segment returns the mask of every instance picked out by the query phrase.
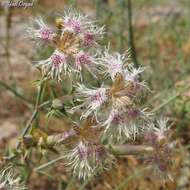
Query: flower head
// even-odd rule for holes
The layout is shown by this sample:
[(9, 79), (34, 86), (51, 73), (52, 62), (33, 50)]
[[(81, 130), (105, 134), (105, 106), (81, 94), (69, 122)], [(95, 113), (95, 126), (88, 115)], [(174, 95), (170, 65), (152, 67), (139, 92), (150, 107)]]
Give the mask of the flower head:
[(98, 37), (102, 37), (104, 33), (104, 27), (102, 27), (100, 28), (95, 25), (92, 25), (89, 30), (84, 32), (83, 35), (83, 42), (84, 46), (91, 47), (96, 44), (97, 44), (96, 41), (96, 40)]
[(153, 172), (153, 176), (159, 177), (159, 178), (163, 180), (168, 180), (166, 179), (172, 180), (172, 178), (170, 172), (169, 172), (171, 168), (172, 154), (171, 148), (167, 145), (162, 146), (158, 147), (153, 147), (155, 148), (155, 152), (147, 158), (148, 165), (149, 163)]
[(105, 138), (110, 142), (120, 142), (128, 140), (126, 139), (132, 140), (130, 139), (135, 139), (136, 135), (138, 135), (140, 131), (142, 131), (145, 124), (144, 123), (147, 119), (150, 116), (143, 110), (141, 110), (135, 107), (128, 107), (128, 108), (121, 110), (116, 108), (112, 109), (108, 118), (104, 123), (105, 128), (104, 133)]
[(68, 160), (68, 164), (66, 165), (70, 166), (73, 171), (74, 175), (76, 175), (80, 178), (82, 178), (84, 179), (88, 177), (92, 174), (93, 170), (89, 163), (90, 153), (89, 147), (84, 144), (81, 141), (75, 148), (69, 151), (65, 154), (65, 158)]
[(79, 74), (81, 79), (83, 78), (82, 75), (82, 71), (81, 73), (82, 69), (83, 69), (89, 72), (93, 76), (96, 78), (97, 70), (96, 63), (97, 65), (96, 55), (94, 56), (88, 55), (90, 54), (83, 52), (85, 51), (80, 51), (80, 52), (74, 55), (75, 59), (75, 63), (74, 70), (76, 67), (76, 70)]
[(90, 144), (80, 141), (74, 148), (70, 150), (65, 152), (65, 157), (68, 162), (67, 164), (73, 172), (73, 174), (77, 176), (82, 179), (85, 179), (89, 177), (94, 173), (97, 168), (102, 169), (107, 166), (105, 165), (111, 161), (111, 157), (106, 150), (103, 145), (97, 144)]
[[(101, 36), (104, 32), (104, 27), (99, 28), (95, 23), (95, 22), (90, 20), (87, 15), (85, 15), (71, 8), (65, 10), (63, 16), (56, 19), (56, 27), (55, 32), (46, 25), (41, 18), (36, 20), (37, 25), (37, 29), (29, 28), (28, 31), (31, 37), (35, 39), (40, 39), (44, 41), (52, 42), (51, 44), (55, 47), (55, 51), (51, 57), (45, 60), (40, 61), (36, 64), (39, 66), (42, 66), (42, 70), (48, 75), (55, 79), (61, 80), (62, 71), (67, 72), (67, 71), (72, 72), (74, 76), (77, 71), (77, 76), (80, 76), (80, 79), (83, 80), (82, 73), (83, 69), (85, 69), (89, 72), (95, 77), (97, 76), (97, 62), (100, 60), (96, 58), (99, 51), (97, 47), (94, 51), (90, 51), (89, 47), (94, 46), (92, 45), (97, 44), (96, 39)], [(67, 65), (66, 62), (66, 57), (67, 59)]]
[(127, 60), (127, 58), (125, 54), (122, 55), (122, 54), (116, 52), (111, 54), (109, 53), (109, 49), (108, 49), (104, 51), (102, 58), (100, 58), (101, 64), (99, 64), (103, 66), (103, 72), (106, 76), (110, 76), (113, 81), (115, 77), (118, 73), (123, 75), (123, 77), (126, 69), (125, 65)]
[(93, 113), (97, 116), (96, 114), (98, 110), (99, 109), (100, 109), (103, 104), (108, 100), (107, 88), (102, 87), (97, 89), (93, 89), (87, 88), (83, 85), (81, 84), (79, 84), (77, 89), (77, 93), (80, 98), (85, 100), (81, 105), (77, 106), (77, 108), (85, 107), (87, 109), (83, 112), (82, 117), (86, 118), (87, 117)]
[(63, 72), (63, 70), (65, 74), (68, 70), (68, 65), (66, 61), (66, 56), (62, 53), (57, 50), (55, 50), (51, 56), (48, 59), (39, 61), (36, 64), (36, 66), (41, 66), (44, 73), (52, 78), (54, 78), (60, 80), (61, 80), (61, 75)]
[(84, 179), (90, 177), (92, 174), (96, 169), (96, 168), (103, 169), (105, 168), (107, 164), (111, 163), (111, 157), (103, 145), (99, 142), (101, 135), (101, 128), (93, 126), (95, 124), (93, 119), (89, 117), (89, 118), (85, 120), (84, 124), (79, 127), (75, 128), (77, 132), (78, 137), (75, 143), (71, 149), (64, 151), (65, 157), (67, 161), (67, 164), (73, 172), (75, 176), (76, 175), (80, 178)]
[(165, 143), (166, 139), (167, 141), (168, 134), (170, 127), (166, 124), (168, 124), (168, 119), (163, 117), (162, 117), (158, 119), (154, 122), (149, 123), (148, 126), (147, 136), (150, 141), (152, 144), (156, 144)]
[(144, 81), (140, 81), (140, 76), (143, 71), (144, 73), (145, 68), (141, 67), (137, 68), (135, 68), (133, 64), (130, 64), (126, 67), (128, 68), (125, 72), (125, 81), (128, 82), (132, 83), (134, 87), (137, 91), (138, 89), (141, 90), (143, 88), (148, 88), (145, 83)]
[(88, 18), (88, 16), (78, 12), (75, 10), (71, 8), (65, 10), (62, 18), (63, 20), (63, 25), (61, 29), (63, 33), (66, 31), (67, 31), (71, 32), (75, 34), (79, 34), (88, 29), (92, 24), (92, 23)]
[(92, 63), (92, 59), (88, 54), (81, 51), (80, 53), (79, 51), (79, 53), (75, 55), (75, 61), (76, 65), (88, 65)]
[(38, 18), (40, 19), (36, 19), (35, 22), (37, 25), (37, 27), (35, 28), (31, 27), (30, 26), (27, 30), (29, 36), (33, 39), (37, 40), (39, 39), (44, 41), (49, 42), (53, 41), (53, 39), (55, 36), (56, 35), (53, 30), (46, 25), (43, 21), (42, 18)]
[(167, 127), (168, 119), (162, 117), (154, 122), (149, 123), (147, 127), (147, 130), (144, 131), (145, 133), (144, 137), (146, 141), (147, 144), (152, 146), (153, 147), (155, 151), (154, 150), (153, 154), (147, 156), (147, 160), (148, 164), (150, 164), (155, 176), (160, 178), (164, 180), (168, 179), (172, 180), (171, 176), (169, 172), (171, 164), (172, 158), (172, 148), (174, 147), (175, 143), (173, 143), (169, 142), (168, 129), (169, 131), (168, 125)]

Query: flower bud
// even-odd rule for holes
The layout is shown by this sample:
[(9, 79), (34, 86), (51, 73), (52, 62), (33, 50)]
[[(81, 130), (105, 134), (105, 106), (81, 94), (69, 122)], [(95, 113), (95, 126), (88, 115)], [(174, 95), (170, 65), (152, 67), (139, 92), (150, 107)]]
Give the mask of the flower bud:
[(64, 26), (64, 22), (62, 18), (57, 18), (56, 21), (56, 26), (59, 30), (60, 29)]

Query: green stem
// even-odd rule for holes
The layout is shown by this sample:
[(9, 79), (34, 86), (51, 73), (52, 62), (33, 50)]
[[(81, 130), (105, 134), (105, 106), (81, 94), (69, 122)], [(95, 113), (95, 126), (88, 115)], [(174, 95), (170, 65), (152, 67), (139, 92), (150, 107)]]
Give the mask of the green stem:
[(125, 16), (126, 5), (126, 1), (125, 0), (121, 0), (119, 1), (118, 1), (120, 8), (121, 19), (120, 26), (120, 51), (121, 53), (124, 49), (125, 39), (124, 34), (125, 28), (124, 23), (126, 23)]
[[(30, 131), (33, 121), (34, 121), (38, 114), (38, 110), (35, 109), (30, 119), (27, 123), (22, 133), (21, 138), (23, 138), (28, 132), (29, 131)], [(17, 150), (20, 146), (21, 144), (21, 141), (19, 141), (16, 147)]]
[(131, 50), (132, 59), (136, 68), (140, 67), (139, 66), (139, 65), (136, 54), (136, 50), (134, 40), (134, 35), (132, 21), (132, 5), (131, 0), (128, 0), (128, 19), (129, 29), (128, 33), (129, 37), (129, 43)]
[(37, 97), (35, 107), (36, 111), (37, 109), (39, 104), (40, 104), (43, 90), (43, 83), (42, 81), (38, 87)]
[(96, 0), (96, 17), (97, 21), (100, 17), (101, 10), (100, 12), (101, 8), (101, 4), (100, 0)]
[[(43, 82), (41, 82), (39, 87), (38, 88), (37, 97), (36, 101), (35, 108), (32, 115), (30, 119), (27, 123), (22, 133), (21, 138), (21, 139), (31, 130), (33, 121), (35, 120), (38, 114), (38, 106), (41, 100), (42, 93), (43, 89)], [(20, 148), (21, 142), (19, 141), (16, 147), (18, 150), (19, 146)]]

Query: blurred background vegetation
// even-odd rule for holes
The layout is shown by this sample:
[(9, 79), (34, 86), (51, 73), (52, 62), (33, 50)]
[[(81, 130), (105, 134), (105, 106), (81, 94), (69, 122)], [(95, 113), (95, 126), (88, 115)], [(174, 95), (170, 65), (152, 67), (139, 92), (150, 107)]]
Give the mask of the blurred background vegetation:
[[(56, 189), (60, 190), (65, 189), (69, 190), (76, 189), (107, 190), (138, 190), (167, 189), (171, 190), (176, 189), (183, 190), (190, 189), (189, 178), (190, 180), (190, 157), (189, 153), (190, 145), (190, 49), (190, 0), (131, 0), (132, 6), (131, 10), (128, 9), (129, 0), (38, 0), (33, 6), (26, 9), (18, 8), (7, 9), (2, 7), (0, 9), (0, 116), (0, 138), (1, 154), (9, 147), (13, 147), (16, 141), (16, 137), (20, 132), (31, 113), (30, 104), (35, 102), (36, 89), (32, 82), (38, 78), (38, 74), (31, 66), (31, 61), (37, 58), (46, 58), (50, 53), (52, 49), (44, 48), (37, 48), (36, 50), (26, 37), (25, 29), (31, 19), (41, 15), (48, 23), (53, 25), (56, 17), (61, 14), (66, 6), (73, 6), (88, 14), (93, 18), (97, 19), (99, 25), (105, 25), (106, 33), (102, 45), (107, 45), (110, 41), (111, 49), (115, 51), (123, 52), (129, 49), (131, 45), (129, 21), (128, 13), (132, 10), (133, 41), (136, 52), (136, 61), (147, 68), (143, 77), (150, 86), (151, 92), (144, 99), (144, 104), (152, 108), (161, 115), (167, 115), (174, 124), (172, 128), (177, 145), (172, 172), (174, 181), (164, 183), (156, 178), (151, 179), (150, 174), (146, 174), (140, 170), (141, 166), (141, 160), (132, 156), (120, 157), (117, 164), (110, 170), (106, 171), (102, 174), (91, 178), (89, 181), (81, 182), (71, 177), (64, 167), (58, 163), (56, 167), (50, 168), (47, 173), (39, 174), (33, 174), (30, 183), (30, 189)], [(39, 120), (40, 125), (44, 127), (47, 132), (54, 132), (65, 130), (64, 122), (60, 118), (49, 120), (45, 119), (45, 115), (42, 114)], [(57, 89), (58, 92), (63, 89)]]

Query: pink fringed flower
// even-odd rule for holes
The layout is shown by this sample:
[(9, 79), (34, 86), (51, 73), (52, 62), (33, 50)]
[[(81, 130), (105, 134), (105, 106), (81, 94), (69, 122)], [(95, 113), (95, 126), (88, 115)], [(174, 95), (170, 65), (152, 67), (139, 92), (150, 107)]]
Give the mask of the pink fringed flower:
[(105, 121), (103, 125), (105, 126), (104, 134), (105, 138), (107, 138), (109, 142), (119, 142), (124, 141), (127, 139), (135, 139), (136, 135), (144, 128), (144, 122), (150, 115), (150, 113), (149, 113), (144, 110), (140, 110), (136, 108), (128, 107), (130, 108), (125, 109), (125, 111), (116, 108), (111, 110), (107, 120)]
[(79, 101), (83, 101), (84, 98), (85, 100), (85, 102), (80, 105), (73, 108), (72, 110), (83, 108), (83, 107), (86, 108), (83, 113), (81, 117), (87, 118), (85, 117), (87, 117), (93, 113), (94, 113), (96, 117), (98, 111), (104, 103), (108, 100), (107, 89), (108, 88), (104, 88), (92, 89), (86, 88), (84, 85), (80, 84), (78, 84), (77, 91), (78, 97), (80, 97)]
[(92, 174), (93, 170), (93, 169), (90, 165), (89, 161), (90, 153), (89, 147), (87, 146), (82, 142), (80, 142), (76, 147), (71, 150), (67, 152), (65, 152), (65, 157), (68, 161), (67, 165), (70, 166), (71, 170), (73, 170), (73, 174), (78, 176), (78, 177), (83, 179), (87, 178)]
[(48, 42), (52, 41), (55, 35), (54, 31), (50, 28), (43, 22), (42, 18), (38, 18), (40, 19), (36, 19), (36, 21), (35, 21), (37, 25), (36, 29), (31, 27), (29, 27), (27, 31), (28, 31), (28, 35), (33, 39), (35, 40), (40, 39), (44, 41)]
[(88, 29), (91, 26), (92, 22), (88, 19), (87, 15), (84, 15), (78, 12), (71, 8), (66, 10), (65, 10), (62, 19), (63, 17), (63, 21), (64, 25), (62, 29), (63, 34), (66, 31), (73, 32), (71, 33), (77, 34), (81, 33)]
[(90, 65), (92, 62), (92, 58), (91, 58), (89, 54), (88, 56), (88, 54), (83, 52), (82, 50), (80, 53), (79, 51), (79, 53), (75, 55), (75, 61), (76, 65)]
[(77, 20), (72, 19), (68, 19), (65, 23), (64, 26), (66, 31), (67, 30), (73, 32), (76, 34), (80, 33), (81, 29), (81, 23)]
[(90, 47), (96, 44), (97, 44), (96, 39), (99, 38), (103, 37), (104, 33), (104, 27), (102, 27), (100, 28), (95, 25), (91, 26), (90, 30), (84, 32), (83, 37), (83, 42), (84, 46)]
[(170, 128), (171, 127), (166, 124), (168, 123), (168, 119), (161, 117), (161, 118), (157, 120), (154, 122), (149, 123), (147, 127), (149, 129), (145, 131), (145, 142), (152, 146), (155, 150), (152, 155), (148, 155), (146, 163), (150, 164), (153, 171), (154, 176), (161, 178), (162, 180), (166, 180), (168, 179), (172, 180), (172, 178), (170, 174), (171, 165), (172, 161), (172, 150), (175, 146), (175, 142), (170, 142), (170, 138), (168, 132)]
[(84, 142), (80, 141), (74, 148), (70, 150), (65, 152), (65, 157), (68, 162), (67, 164), (73, 172), (73, 174), (77, 176), (81, 179), (85, 179), (91, 176), (93, 173), (97, 168), (101, 169), (105, 168), (107, 164), (111, 164), (112, 158), (108, 153), (104, 147), (105, 146), (103, 146), (99, 144), (89, 144), (88, 142)]
[(81, 51), (75, 55), (75, 66), (76, 70), (79, 74), (81, 79), (82, 79), (82, 75), (81, 71), (84, 69), (88, 71), (93, 76), (96, 78), (97, 68), (96, 69), (97, 63), (97, 61), (95, 56), (93, 56), (93, 57), (83, 51)]
[(140, 81), (140, 75), (144, 72), (145, 68), (141, 67), (137, 68), (135, 68), (133, 64), (128, 64), (127, 66), (127, 70), (125, 70), (124, 79), (125, 77), (126, 82), (129, 82), (133, 84), (134, 90), (136, 93), (144, 89), (148, 89), (149, 91), (149, 89), (146, 84), (145, 81)]
[(57, 50), (54, 51), (54, 52), (48, 59), (37, 62), (36, 66), (41, 66), (44, 73), (52, 78), (54, 78), (60, 80), (61, 80), (61, 75), (63, 72), (64, 71), (65, 75), (68, 70), (68, 66), (66, 60), (66, 56), (62, 53)]
[(126, 66), (125, 66), (127, 59), (126, 55), (124, 53), (123, 55), (119, 53), (116, 52), (112, 54), (109, 53), (109, 49), (108, 49), (104, 51), (103, 55), (100, 59), (100, 64), (102, 67), (103, 74), (108, 77), (109, 75), (113, 81), (117, 73), (119, 73), (123, 75), (124, 77), (126, 70)]

